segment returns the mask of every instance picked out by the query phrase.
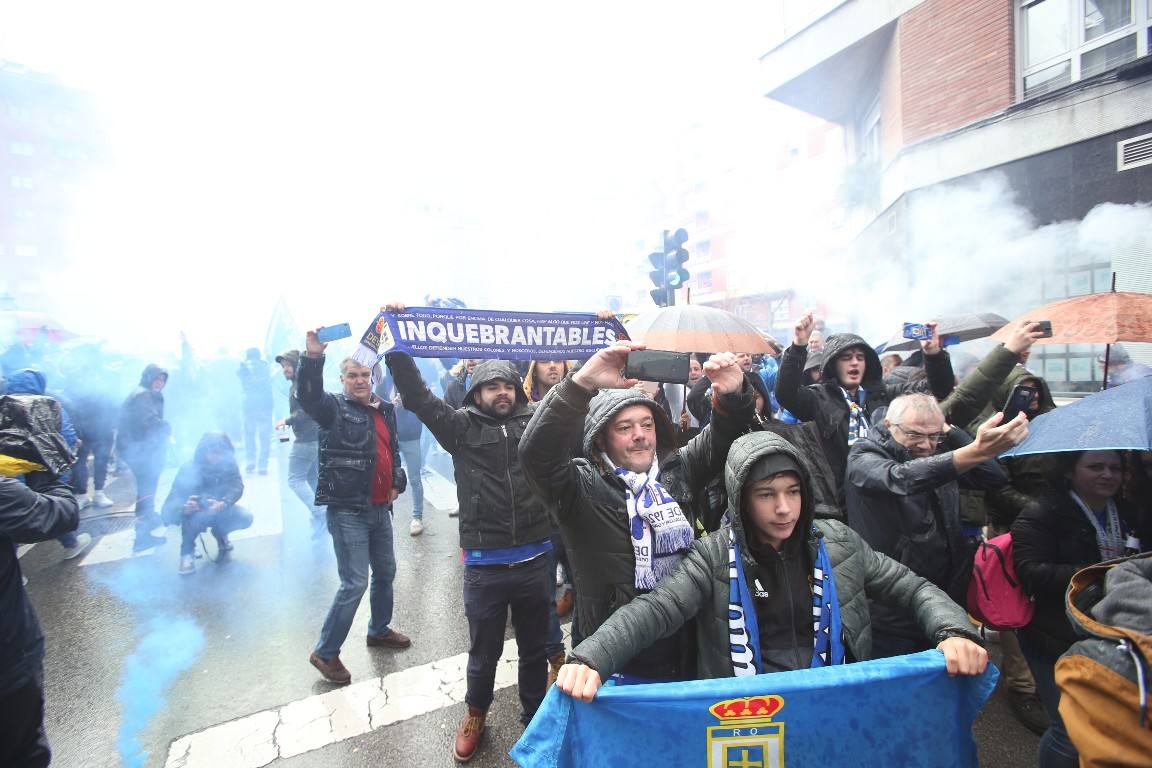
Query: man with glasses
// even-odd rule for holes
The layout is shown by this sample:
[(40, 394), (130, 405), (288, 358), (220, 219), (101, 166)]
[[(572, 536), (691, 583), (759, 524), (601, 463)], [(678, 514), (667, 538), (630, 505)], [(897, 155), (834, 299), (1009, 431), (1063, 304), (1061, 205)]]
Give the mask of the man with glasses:
[[(1001, 425), (1002, 413), (996, 413), (979, 427), (974, 441), (961, 429), (947, 425), (936, 399), (926, 394), (912, 394), (894, 398), (881, 425), (874, 426), (867, 436), (857, 441), (849, 452), (845, 486), (848, 522), (875, 550), (899, 561), (949, 594), (957, 602), (963, 605), (973, 557), (960, 525), (958, 478), (964, 475), (972, 488), (1001, 487), (1006, 480), (994, 457), (1023, 441), (1029, 431), (1025, 414)], [(873, 656), (879, 658), (917, 652), (935, 646), (906, 614), (872, 602)]]

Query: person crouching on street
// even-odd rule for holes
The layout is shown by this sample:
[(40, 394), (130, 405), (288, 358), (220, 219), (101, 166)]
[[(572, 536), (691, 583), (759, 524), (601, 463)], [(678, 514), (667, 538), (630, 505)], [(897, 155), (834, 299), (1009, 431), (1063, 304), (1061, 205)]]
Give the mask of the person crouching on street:
[(208, 432), (201, 437), (192, 460), (180, 468), (162, 508), (162, 516), (166, 524), (180, 526), (182, 539), (179, 574), (189, 575), (195, 572), (196, 537), (210, 527), (221, 556), (234, 549), (228, 537), (231, 532), (248, 528), (253, 522), (253, 514), (237, 504), (244, 491), (244, 484), (240, 474), (233, 445), (224, 432)]
[(782, 438), (761, 431), (738, 438), (728, 456), (725, 471), (732, 523), (697, 541), (676, 571), (647, 593), (615, 612), (597, 631), (577, 647), (556, 681), (562, 691), (591, 702), (602, 681), (657, 638), (669, 635), (691, 619), (696, 618), (698, 678), (714, 678), (760, 674), (868, 660), (872, 656), (868, 597), (905, 608), (944, 654), (949, 674), (982, 674), (989, 658), (965, 612), (941, 591), (903, 565), (871, 549), (854, 531), (836, 520), (813, 520), (814, 503), (808, 468), (800, 453)]

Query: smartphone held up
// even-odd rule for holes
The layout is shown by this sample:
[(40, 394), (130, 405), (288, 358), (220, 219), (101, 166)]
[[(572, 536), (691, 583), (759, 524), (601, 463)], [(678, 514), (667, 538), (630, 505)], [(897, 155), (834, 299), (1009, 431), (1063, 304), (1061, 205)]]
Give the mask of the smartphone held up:
[(655, 350), (637, 350), (628, 353), (625, 370), (625, 378), (651, 382), (674, 383), (687, 383), (690, 375), (690, 353), (685, 353)]

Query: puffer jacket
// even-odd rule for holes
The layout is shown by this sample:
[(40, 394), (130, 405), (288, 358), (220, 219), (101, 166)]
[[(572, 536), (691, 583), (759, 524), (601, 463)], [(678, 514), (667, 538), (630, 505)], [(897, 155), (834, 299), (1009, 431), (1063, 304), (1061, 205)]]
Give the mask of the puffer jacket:
[[(376, 408), (361, 403), (343, 393), (337, 395), (323, 392), (324, 356), (316, 358), (303, 356), (297, 371), (296, 390), (300, 405), (319, 426), (319, 473), (315, 504), (362, 511), (371, 508), (371, 490), (376, 460)], [(406, 489), (407, 479), (401, 463), (394, 409), (390, 402), (380, 400), (378, 407), (389, 433), (392, 462), (392, 488), (399, 494)]]
[(1152, 553), (1146, 554), (1093, 566), (1075, 574), (1068, 595), (1068, 615), (1081, 637), (1056, 664), (1055, 675), (1061, 690), (1059, 709), (1082, 764), (1088, 768), (1147, 768), (1152, 750), (1152, 633)]
[[(865, 340), (855, 334), (832, 334), (825, 342), (821, 383), (804, 386), (804, 374), (808, 348), (791, 345), (784, 351), (776, 385), (776, 396), (781, 406), (801, 421), (815, 421), (819, 427), (822, 446), (835, 477), (835, 484), (843, 501), (844, 477), (849, 449), (848, 442), (848, 426), (849, 408), (836, 376), (837, 356), (853, 347), (861, 347), (865, 356), (865, 372), (861, 385), (866, 397), (862, 406), (868, 419), (877, 408), (885, 406), (902, 391), (889, 391), (882, 378), (882, 368), (878, 355)], [(954, 377), (948, 352), (942, 351), (936, 355), (924, 356), (924, 368), (932, 392), (950, 392), (954, 386)]]
[[(431, 393), (412, 358), (405, 353), (389, 353), (385, 360), (406, 409), (416, 414), (440, 444), (453, 458), (459, 508), (458, 527), (461, 548), (472, 550), (499, 549), (544, 541), (551, 537), (551, 524), (543, 503), (531, 490), (518, 450), (534, 408), (527, 400), (517, 368), (509, 361), (487, 359), (474, 368), (469, 389), (463, 395), (463, 407), (455, 409)], [(505, 380), (516, 388), (516, 403), (507, 417), (499, 418), (486, 414), (475, 404), (473, 396), (486, 382)]]
[(164, 417), (164, 395), (152, 389), (153, 382), (160, 377), (168, 379), (168, 373), (158, 365), (150, 364), (143, 370), (138, 388), (122, 404), (117, 436), (117, 450), (121, 457), (130, 462), (135, 460), (152, 459), (163, 453), (171, 429)]
[[(1074, 574), (1082, 568), (1102, 561), (1094, 528), (1068, 493), (1053, 491), (1038, 501), (1027, 506), (1011, 525), (1014, 565), (1025, 590), (1036, 604), (1032, 622), (1018, 632), (1038, 654), (1051, 662), (1065, 652), (1078, 638), (1066, 614), (1065, 596)], [(1121, 501), (1117, 501), (1122, 526), (1132, 519), (1133, 510)]]
[[(747, 386), (739, 393), (715, 398), (712, 422), (683, 448), (678, 449), (672, 424), (660, 406), (635, 390), (604, 390), (595, 396), (568, 377), (555, 386), (541, 403), (524, 436), (519, 452), (528, 478), (557, 520), (572, 568), (580, 634), (589, 636), (615, 611), (636, 597), (635, 560), (623, 481), (600, 463), (594, 439), (623, 408), (641, 404), (651, 409), (655, 420), (661, 484), (680, 506), (688, 521), (695, 526), (706, 506), (705, 487), (720, 472), (729, 447), (751, 418), (754, 400)], [(629, 674), (652, 679), (683, 678), (693, 658), (681, 635), (667, 638), (625, 668)], [(573, 436), (583, 434), (582, 457), (573, 459), (568, 450)]]
[[(840, 607), (844, 648), (853, 660), (870, 660), (872, 631), (868, 599), (883, 601), (914, 617), (923, 632), (937, 642), (956, 635), (981, 642), (965, 611), (934, 586), (904, 566), (875, 551), (851, 529), (836, 521), (815, 520), (814, 527), (808, 466), (800, 453), (780, 437), (759, 431), (739, 438), (729, 452), (725, 469), (732, 524), (697, 541), (678, 569), (648, 594), (643, 594), (613, 614), (602, 627), (573, 650), (573, 659), (591, 666), (606, 678), (656, 638), (666, 636), (694, 617), (697, 635), (697, 679), (732, 676), (729, 621), (730, 534), (738, 544), (749, 584), (759, 565), (750, 554), (740, 506), (745, 477), (760, 459), (775, 452), (789, 454), (801, 469), (804, 498), (801, 516), (787, 545), (797, 537), (807, 551), (809, 564), (816, 558), (817, 536), (823, 537), (832, 565)], [(796, 651), (810, 659), (811, 645)]]
[[(962, 603), (965, 599), (974, 554), (963, 535), (959, 512), (958, 474), (950, 453), (970, 443), (972, 438), (954, 426), (932, 456), (914, 459), (883, 425), (876, 425), (869, 437), (856, 442), (849, 455), (845, 487), (849, 525), (874, 549), (903, 564)], [(918, 639), (920, 631), (908, 618), (878, 604), (873, 617), (889, 634)], [(972, 487), (999, 487), (1005, 480), (995, 461), (987, 461), (966, 473), (965, 478)]]

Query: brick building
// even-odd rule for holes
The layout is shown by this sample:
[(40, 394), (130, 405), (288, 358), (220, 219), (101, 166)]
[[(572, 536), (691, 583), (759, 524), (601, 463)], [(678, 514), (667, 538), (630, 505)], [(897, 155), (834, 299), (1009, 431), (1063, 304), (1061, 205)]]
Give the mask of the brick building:
[[(1045, 247), (1029, 290), (1014, 301), (997, 303), (993, 278), (988, 291), (973, 290), (966, 298), (973, 308), (1008, 313), (1068, 296), (1107, 290), (1114, 270), (1121, 290), (1152, 290), (1152, 237), (1146, 231), (1118, 232), (1099, 249), (1085, 244), (1080, 225), (1092, 225), (1095, 235), (1105, 214), (1119, 211), (1138, 223), (1152, 192), (1152, 0), (825, 0), (821, 2), (779, 1), (782, 36), (761, 60), (764, 90), (768, 97), (844, 127), (848, 159), (843, 186), (855, 263), (873, 268), (896, 263), (912, 282), (919, 265), (912, 232), (913, 212), (921, 202), (959, 188), (1002, 190), (1005, 206), (1016, 207), (1027, 224), (1019, 237), (1046, 233), (1057, 247)], [(1065, 348), (1054, 345), (1037, 349), (1037, 364), (1057, 388), (1090, 389), (1099, 376), (1091, 346)]]

